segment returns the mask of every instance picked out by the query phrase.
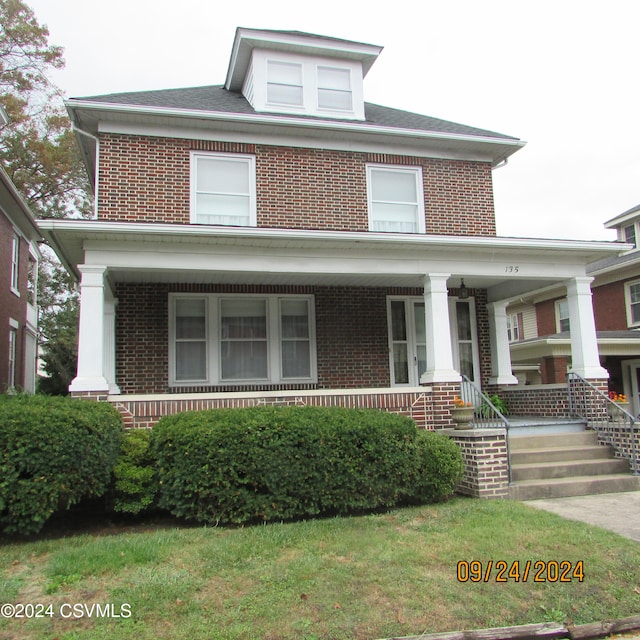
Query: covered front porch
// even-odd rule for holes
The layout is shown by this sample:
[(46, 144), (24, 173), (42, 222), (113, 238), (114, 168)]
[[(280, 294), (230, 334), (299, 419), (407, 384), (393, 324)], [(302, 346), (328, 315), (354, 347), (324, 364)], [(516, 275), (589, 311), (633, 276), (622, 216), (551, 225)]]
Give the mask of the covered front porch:
[(572, 368), (584, 378), (600, 380), (608, 376), (599, 363), (586, 263), (618, 251), (614, 243), (399, 234), (225, 228), (184, 225), (119, 223), (78, 220), (43, 220), (43, 229), (61, 248), (63, 258), (80, 279), (81, 301), (78, 372), (70, 387), (72, 394), (108, 398), (124, 407), (131, 403), (153, 403), (155, 416), (189, 407), (188, 402), (292, 402), (291, 398), (335, 398), (376, 398), (382, 407), (410, 412), (422, 403), (420, 424), (428, 429), (451, 426), (450, 409), (463, 373), (480, 388), (494, 389), (518, 384), (511, 370), (505, 307), (514, 297), (553, 284), (566, 286), (570, 312)]

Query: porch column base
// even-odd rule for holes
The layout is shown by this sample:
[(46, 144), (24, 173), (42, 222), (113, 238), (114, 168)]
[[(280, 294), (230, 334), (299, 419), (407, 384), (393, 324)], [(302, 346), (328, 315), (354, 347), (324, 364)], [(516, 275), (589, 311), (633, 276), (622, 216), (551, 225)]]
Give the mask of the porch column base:
[(519, 383), (517, 377), (513, 375), (506, 375), (502, 374), (504, 375), (492, 376), (489, 380), (489, 384), (494, 385), (515, 385)]
[(100, 392), (109, 393), (111, 392), (109, 382), (103, 377), (77, 377), (71, 381), (69, 388), (70, 393), (78, 392), (82, 393), (85, 392)]
[(460, 373), (452, 369), (450, 370), (442, 370), (428, 371), (422, 374), (420, 381), (421, 385), (431, 384), (435, 383), (458, 382), (462, 380)]
[(609, 372), (605, 368), (598, 366), (594, 367), (572, 368), (571, 367), (570, 372), (578, 375), (587, 380), (595, 379), (600, 380), (602, 379), (607, 380), (609, 377)]

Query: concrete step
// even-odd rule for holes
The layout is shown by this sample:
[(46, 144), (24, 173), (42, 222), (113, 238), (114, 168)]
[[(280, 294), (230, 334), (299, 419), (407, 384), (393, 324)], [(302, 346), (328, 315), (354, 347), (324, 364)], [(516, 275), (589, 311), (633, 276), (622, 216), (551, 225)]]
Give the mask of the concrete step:
[(509, 487), (509, 498), (524, 501), (528, 500), (612, 493), (640, 490), (640, 477), (627, 474), (613, 474), (600, 476), (579, 476), (571, 478), (566, 478), (522, 481), (515, 483)]
[(585, 446), (548, 448), (542, 449), (517, 449), (511, 452), (511, 460), (512, 466), (522, 464), (527, 464), (549, 462), (561, 462), (573, 460), (601, 459), (609, 459), (613, 457), (613, 450), (609, 447), (598, 445), (589, 445)]
[(600, 476), (631, 473), (628, 461), (620, 459), (610, 458), (609, 459), (575, 460), (560, 462), (539, 462), (531, 464), (524, 464), (512, 465), (512, 478), (515, 482), (535, 480), (566, 478), (582, 476)]
[(594, 446), (598, 444), (597, 435), (596, 431), (585, 430), (584, 431), (572, 433), (552, 433), (537, 435), (510, 435), (510, 448), (511, 452), (536, 449), (536, 450), (577, 447), (590, 445)]

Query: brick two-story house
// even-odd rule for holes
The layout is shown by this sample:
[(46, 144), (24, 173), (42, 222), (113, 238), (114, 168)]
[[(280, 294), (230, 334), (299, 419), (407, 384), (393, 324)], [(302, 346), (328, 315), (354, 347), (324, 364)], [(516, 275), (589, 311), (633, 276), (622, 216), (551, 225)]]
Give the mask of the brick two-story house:
[[(640, 237), (640, 206), (636, 206), (606, 222), (604, 227), (616, 230), (618, 241), (625, 244), (626, 249), (621, 255), (608, 257), (588, 265), (587, 274), (594, 280), (591, 285), (598, 347), (601, 365), (609, 372), (609, 387), (611, 391), (627, 394), (633, 415), (640, 415), (640, 318), (640, 255), (636, 238)], [(515, 373), (522, 372), (521, 379), (544, 384), (564, 383), (572, 362), (570, 339), (571, 322), (566, 292), (551, 288), (536, 293), (514, 303), (508, 307), (508, 318), (515, 331), (510, 333), (512, 357)]]
[(618, 253), (614, 243), (507, 238), (496, 235), (491, 172), (524, 145), (518, 138), (364, 102), (363, 81), (382, 47), (297, 32), (237, 29), (224, 85), (115, 94), (72, 99), (66, 103), (97, 196), (94, 220), (43, 220), (43, 232), (60, 246), (61, 257), (81, 281), (81, 303), (78, 373), (70, 388), (74, 395), (104, 396), (116, 403), (132, 425), (151, 424), (163, 413), (198, 407), (284, 402), (377, 406), (407, 411), (429, 426), (449, 425), (448, 408), (464, 374), (479, 385), (514, 384), (508, 348), (506, 300), (544, 286), (562, 285), (569, 295), (574, 369), (588, 380), (606, 377), (598, 358), (586, 264)]
[(36, 296), (37, 268), (40, 255), (37, 242), (42, 238), (27, 204), (18, 192), (5, 171), (0, 168), (0, 393), (8, 391), (21, 391), (34, 392), (36, 383), (37, 333), (37, 309)]

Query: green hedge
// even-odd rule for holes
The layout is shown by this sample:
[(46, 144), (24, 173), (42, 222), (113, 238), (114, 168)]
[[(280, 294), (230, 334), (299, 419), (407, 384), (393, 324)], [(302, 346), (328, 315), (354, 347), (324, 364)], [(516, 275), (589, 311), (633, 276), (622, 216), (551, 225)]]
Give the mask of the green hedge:
[(126, 432), (122, 441), (121, 452), (114, 469), (113, 508), (116, 512), (135, 514), (139, 514), (154, 507), (158, 487), (155, 470), (155, 463), (150, 451), (151, 430), (145, 429), (131, 429)]
[(462, 470), (461, 458), (457, 447), (444, 437), (419, 431), (409, 418), (380, 411), (309, 407), (263, 407), (259, 408), (188, 412), (162, 418), (153, 431), (152, 444), (160, 486), (159, 506), (177, 516), (205, 523), (239, 523), (290, 519), (325, 514), (346, 514), (404, 503), (434, 501), (452, 493)]
[(0, 396), (0, 530), (7, 534), (29, 534), (38, 532), (53, 512), (66, 509), (86, 497), (101, 497), (109, 487), (113, 468), (119, 451), (122, 432), (122, 422), (119, 413), (109, 404), (58, 397), (32, 396), (25, 395), (11, 396)]

